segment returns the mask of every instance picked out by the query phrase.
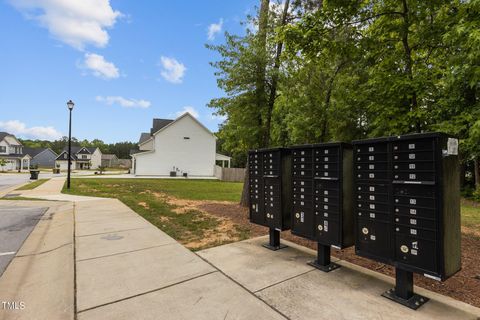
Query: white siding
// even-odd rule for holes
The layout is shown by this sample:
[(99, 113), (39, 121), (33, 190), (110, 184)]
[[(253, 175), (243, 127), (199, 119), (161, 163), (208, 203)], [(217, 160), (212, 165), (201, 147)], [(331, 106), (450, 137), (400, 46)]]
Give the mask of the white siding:
[(154, 136), (154, 151), (136, 155), (136, 175), (168, 175), (172, 171), (174, 167), (179, 169), (178, 176), (185, 172), (192, 176), (214, 176), (214, 172), (216, 148), (216, 140), (213, 134), (209, 132), (195, 121), (190, 114), (180, 118)]
[(100, 150), (100, 149), (97, 148), (93, 154), (91, 156), (91, 169), (98, 169), (99, 166), (101, 166), (101, 162), (102, 154)]
[(155, 140), (152, 139), (148, 140), (148, 141), (144, 143), (139, 146), (139, 150), (144, 151), (153, 150), (154, 146), (154, 141)]

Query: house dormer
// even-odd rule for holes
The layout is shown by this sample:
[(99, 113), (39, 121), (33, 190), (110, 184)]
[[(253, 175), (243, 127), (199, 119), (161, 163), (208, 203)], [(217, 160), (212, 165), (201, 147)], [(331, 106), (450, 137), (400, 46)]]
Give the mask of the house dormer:
[(23, 146), (21, 143), (15, 136), (5, 132), (0, 132), (0, 154), (5, 155), (19, 155), (23, 154)]

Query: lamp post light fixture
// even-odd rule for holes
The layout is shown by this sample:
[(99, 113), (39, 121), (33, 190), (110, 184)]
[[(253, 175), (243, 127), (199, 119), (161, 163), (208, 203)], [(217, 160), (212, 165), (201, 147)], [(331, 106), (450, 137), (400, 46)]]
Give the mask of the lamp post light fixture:
[(71, 100), (70, 99), (67, 103), (67, 106), (69, 110), (69, 131), (68, 150), (68, 161), (67, 184), (67, 189), (70, 189), (70, 183), (71, 163), (71, 131), (72, 115), (72, 111), (74, 106), (74, 102)]

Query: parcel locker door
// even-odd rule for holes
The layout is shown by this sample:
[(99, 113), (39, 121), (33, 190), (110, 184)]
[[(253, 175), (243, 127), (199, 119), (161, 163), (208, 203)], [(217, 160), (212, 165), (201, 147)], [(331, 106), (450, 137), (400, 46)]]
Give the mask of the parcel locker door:
[(415, 268), (419, 268), (432, 273), (438, 273), (437, 259), (436, 252), (435, 242), (417, 238), (402, 234), (397, 234), (395, 240), (395, 247), (396, 261), (410, 266)]
[(326, 218), (317, 214), (316, 219), (316, 232), (317, 238), (316, 240), (320, 243), (324, 245), (330, 245), (341, 246), (339, 222), (338, 220), (334, 220), (331, 218)]
[(393, 236), (391, 228), (391, 224), (363, 219), (358, 219), (357, 224), (356, 237), (357, 235), (356, 251), (366, 256), (378, 259), (381, 261), (391, 260), (393, 257), (392, 243), (393, 245)]

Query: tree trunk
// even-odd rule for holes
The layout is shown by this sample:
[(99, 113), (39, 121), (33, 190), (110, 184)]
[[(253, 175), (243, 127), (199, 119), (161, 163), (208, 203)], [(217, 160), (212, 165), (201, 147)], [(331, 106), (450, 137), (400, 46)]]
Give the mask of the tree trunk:
[[(273, 70), (272, 75), (272, 80), (270, 93), (267, 106), (267, 112), (265, 121), (265, 125), (264, 146), (269, 146), (271, 137), (270, 133), (271, 131), (271, 120), (274, 106), (277, 95), (278, 77), (278, 73), (280, 68), (281, 60), (281, 56), (283, 45), (283, 41), (279, 41), (277, 44)], [(285, 0), (280, 26), (282, 27), (286, 25), (287, 21), (290, 0)]]
[(475, 157), (474, 160), (474, 168), (475, 182), (475, 186), (476, 190), (480, 190), (480, 161), (479, 157)]
[[(402, 15), (404, 20), (402, 34), (402, 42), (404, 50), (405, 64), (405, 71), (412, 85), (413, 82), (413, 66), (411, 47), (410, 47), (408, 38), (409, 36), (409, 28), (410, 24), (409, 15), (409, 10), (407, 0), (403, 0), (403, 10)], [(410, 103), (411, 109), (410, 111), (418, 109), (417, 93), (415, 89), (412, 89), (410, 93), (411, 95)], [(414, 124), (417, 132), (421, 132), (422, 127), (420, 122), (417, 118)]]
[(249, 189), (249, 163), (247, 158), (246, 168), (242, 193), (240, 201), (240, 205), (244, 207), (248, 207), (250, 206)]
[(264, 141), (265, 131), (265, 127), (263, 127), (265, 121), (262, 118), (263, 111), (267, 104), (265, 85), (266, 87), (267, 48), (267, 34), (268, 24), (269, 8), (270, 0), (261, 0), (261, 3), (259, 15), (259, 22), (256, 45), (256, 56), (257, 60), (256, 67), (255, 93), (257, 110), (258, 114), (260, 130), (260, 136), (258, 137), (261, 147), (265, 147)]

